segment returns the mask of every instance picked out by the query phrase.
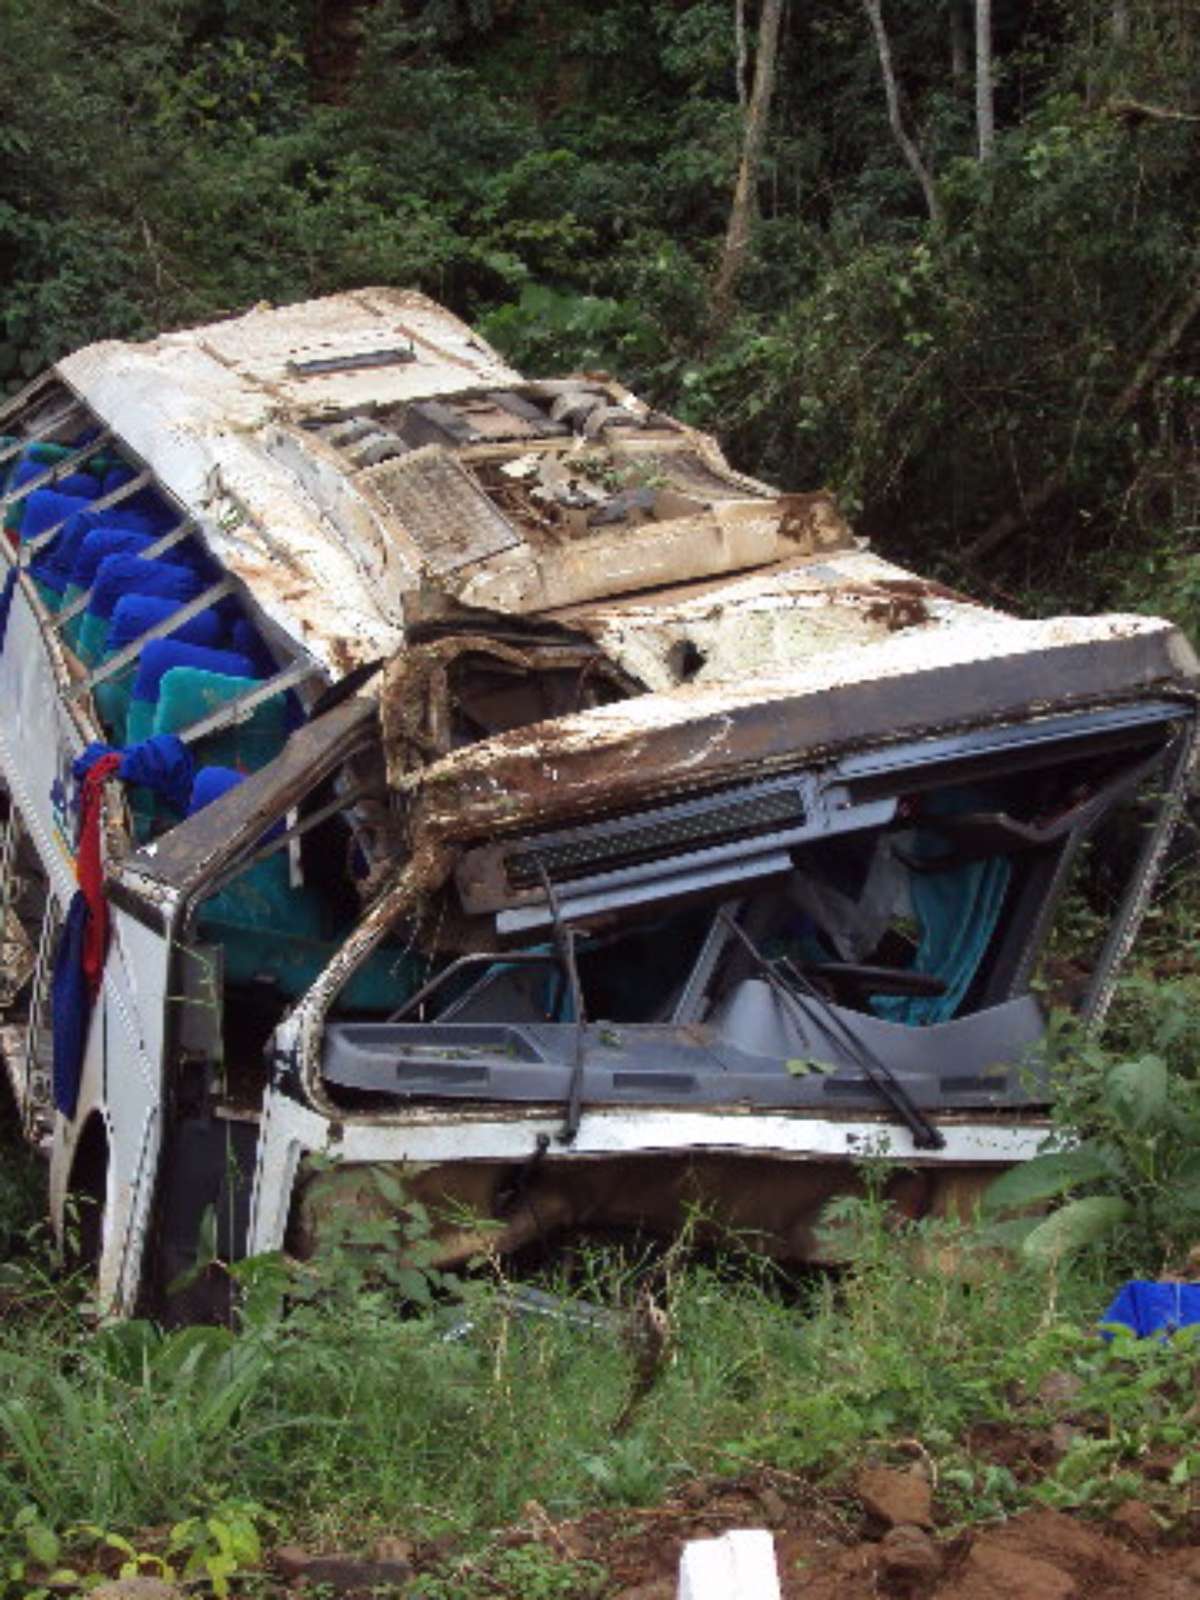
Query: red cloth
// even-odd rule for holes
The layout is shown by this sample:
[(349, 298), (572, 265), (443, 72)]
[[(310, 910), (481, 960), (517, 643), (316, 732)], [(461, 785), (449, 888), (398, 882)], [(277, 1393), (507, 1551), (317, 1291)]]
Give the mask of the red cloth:
[(107, 950), (109, 918), (103, 888), (103, 857), (101, 837), (101, 813), (103, 785), (121, 763), (122, 752), (99, 757), (82, 781), (80, 800), (80, 820), (76, 864), (77, 881), (90, 909), (83, 942), (83, 968), (90, 996), (94, 999), (100, 987)]

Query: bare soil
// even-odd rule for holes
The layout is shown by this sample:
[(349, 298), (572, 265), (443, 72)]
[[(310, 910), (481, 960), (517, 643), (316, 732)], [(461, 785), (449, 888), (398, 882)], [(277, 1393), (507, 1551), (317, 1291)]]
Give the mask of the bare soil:
[[(570, 1523), (554, 1524), (537, 1505), (508, 1537), (513, 1545), (536, 1540), (561, 1557), (602, 1563), (610, 1578), (605, 1600), (675, 1600), (680, 1552), (685, 1540), (712, 1537), (735, 1528), (768, 1527), (774, 1532), (784, 1600), (863, 1600), (867, 1596), (924, 1597), (936, 1600), (1200, 1600), (1200, 1515), (1172, 1525), (1141, 1501), (1128, 1502), (1104, 1523), (1048, 1509), (1026, 1511), (1006, 1522), (961, 1532), (941, 1526), (934, 1494), (932, 1525), (928, 1532), (910, 1523), (891, 1524), (852, 1487), (841, 1493), (823, 1491), (774, 1471), (741, 1480), (687, 1485), (669, 1501), (652, 1509), (598, 1511)], [(912, 1504), (905, 1487), (896, 1504)]]

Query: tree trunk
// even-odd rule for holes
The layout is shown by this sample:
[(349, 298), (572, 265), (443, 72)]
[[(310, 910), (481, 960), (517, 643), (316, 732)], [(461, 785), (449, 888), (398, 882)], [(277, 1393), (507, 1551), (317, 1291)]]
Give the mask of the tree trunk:
[(366, 20), (363, 14), (378, 0), (319, 0), (313, 10), (306, 51), (310, 80), (312, 101), (339, 104), (347, 99), (357, 73), (365, 41)]
[(1130, 14), (1128, 0), (1113, 0), (1111, 12), (1111, 30), (1113, 42), (1119, 46), (1128, 45), (1130, 36)]
[(724, 246), (713, 289), (711, 308), (715, 324), (729, 312), (737, 279), (743, 267), (748, 247), (755, 207), (755, 188), (760, 155), (768, 120), (774, 84), (783, 0), (762, 0), (752, 91), (746, 111), (741, 155)]
[(953, 86), (956, 92), (964, 92), (968, 79), (968, 50), (967, 35), (962, 0), (950, 0), (949, 17), (951, 74)]
[(993, 90), (991, 0), (975, 0), (976, 110), (979, 161), (986, 163), (991, 160), (994, 152), (994, 97)]
[(893, 64), (889, 39), (882, 14), (881, 0), (863, 0), (863, 5), (874, 32), (887, 103), (890, 127), (904, 158), (922, 189), (931, 223), (940, 231), (944, 225), (944, 215), (934, 181), (917, 146), (905, 129), (901, 113), (898, 87)]
[(735, 51), (736, 63), (736, 86), (739, 107), (746, 108), (746, 73), (747, 59), (745, 25), (745, 0), (734, 0)]

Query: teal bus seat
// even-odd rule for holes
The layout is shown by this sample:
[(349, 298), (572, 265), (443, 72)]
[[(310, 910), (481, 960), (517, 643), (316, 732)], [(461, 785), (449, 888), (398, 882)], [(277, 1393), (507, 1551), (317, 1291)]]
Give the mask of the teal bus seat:
[[(180, 733), (190, 726), (253, 691), (261, 680), (251, 677), (240, 677), (188, 667), (173, 667), (162, 675), (152, 729), (153, 733)], [(251, 773), (280, 755), (287, 737), (286, 702), (283, 692), (258, 705), (246, 720), (212, 734), (199, 743), (196, 754), (205, 762)]]
[[(310, 987), (340, 947), (350, 928), (339, 929), (324, 898), (308, 885), (292, 886), (288, 853), (282, 846), (276, 853), (250, 867), (200, 905), (196, 926), (203, 940), (221, 946), (225, 980), (234, 984), (271, 983), (289, 998), (297, 998)], [(339, 1008), (387, 1013), (404, 1002), (424, 976), (408, 949), (383, 949), (376, 951), (354, 975), (339, 999)], [(208, 767), (197, 772), (189, 815), (240, 781), (241, 775), (228, 769)]]

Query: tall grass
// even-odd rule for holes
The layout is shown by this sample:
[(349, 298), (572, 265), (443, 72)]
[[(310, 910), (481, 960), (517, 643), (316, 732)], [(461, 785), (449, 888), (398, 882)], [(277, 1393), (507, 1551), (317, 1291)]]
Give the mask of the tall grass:
[(281, 1313), (271, 1295), (251, 1294), (242, 1332), (197, 1327), (164, 1334), (145, 1322), (89, 1333), (65, 1301), (56, 1316), (0, 1327), (0, 1527), (31, 1502), (54, 1528), (87, 1521), (124, 1531), (172, 1520), (219, 1498), (253, 1500), (311, 1539), (356, 1540), (381, 1527), (482, 1538), (535, 1498), (557, 1517), (603, 1502), (648, 1503), (678, 1480), (761, 1465), (834, 1476), (865, 1450), (901, 1436), (953, 1457), (966, 1426), (1009, 1414), (1014, 1383), (1033, 1393), (1042, 1375), (1066, 1362), (1092, 1380), (1113, 1357), (1090, 1332), (1104, 1289), (1082, 1277), (1060, 1282), (973, 1251), (970, 1277), (944, 1270), (972, 1241), (942, 1230), (897, 1230), (869, 1201), (850, 1219), (860, 1242), (856, 1263), (841, 1279), (785, 1287), (763, 1266), (679, 1266), (669, 1288), (674, 1352), (626, 1433), (613, 1432), (632, 1384), (632, 1356), (618, 1337), (552, 1319), (516, 1320), (493, 1291), (479, 1292), (462, 1308), (409, 1317), (368, 1287)]

